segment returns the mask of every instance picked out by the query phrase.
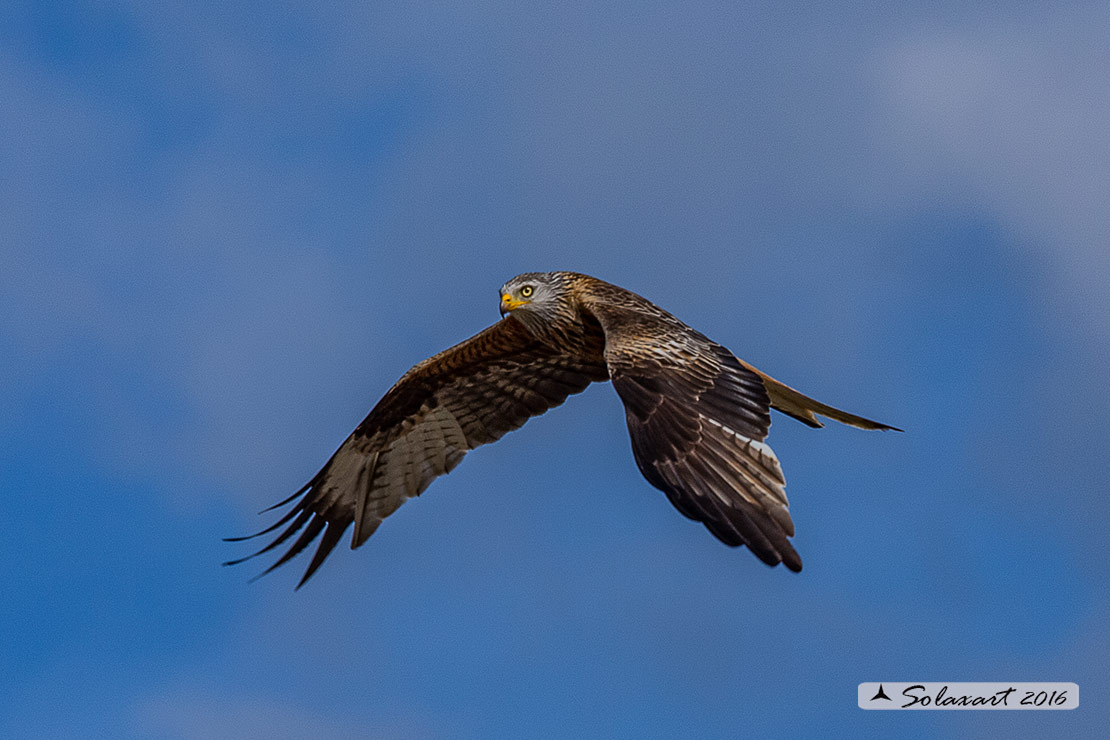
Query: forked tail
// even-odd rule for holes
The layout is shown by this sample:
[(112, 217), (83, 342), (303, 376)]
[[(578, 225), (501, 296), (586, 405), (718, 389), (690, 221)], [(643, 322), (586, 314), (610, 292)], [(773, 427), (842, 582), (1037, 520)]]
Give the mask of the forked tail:
[(767, 390), (773, 408), (794, 418), (812, 427), (822, 427), (825, 425), (816, 417), (821, 416), (852, 426), (869, 430), (882, 430), (905, 431), (895, 427), (852, 414), (820, 402), (773, 378), (742, 360), (743, 365), (760, 376)]

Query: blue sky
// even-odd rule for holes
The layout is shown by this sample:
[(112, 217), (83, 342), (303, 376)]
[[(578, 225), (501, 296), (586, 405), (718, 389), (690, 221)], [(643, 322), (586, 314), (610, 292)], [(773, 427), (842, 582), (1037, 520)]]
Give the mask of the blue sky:
[[(823, 3), (470, 4), (227, 3), (7, 2), (0, 13), (0, 473), (6, 593), (0, 604), (0, 736), (32, 738), (301, 738), (736, 737), (1029, 737), (1094, 735), (1109, 720), (1106, 461), (1110, 256), (1110, 57), (1105, 4)], [(779, 415), (769, 439), (785, 467), (804, 572), (769, 569), (682, 518), (635, 471), (616, 394), (601, 385), (483, 450), (397, 513), (359, 552), (340, 549), (307, 587), (296, 593), (297, 565), (248, 585), (251, 568), (219, 568), (245, 549), (219, 541), (268, 523), (253, 513), (301, 486), (405, 368), (496, 320), (497, 286), (521, 270), (583, 270), (642, 293), (768, 372), (828, 402), (908, 429), (904, 435), (809, 429)], [(1077, 681), (1082, 707), (1064, 713), (865, 713), (855, 707), (855, 684), (868, 680)]]

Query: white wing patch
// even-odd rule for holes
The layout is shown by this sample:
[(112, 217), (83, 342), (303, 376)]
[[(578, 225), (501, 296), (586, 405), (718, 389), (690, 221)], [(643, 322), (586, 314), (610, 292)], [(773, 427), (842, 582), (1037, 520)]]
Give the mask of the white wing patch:
[(745, 499), (767, 510), (788, 534), (793, 534), (793, 524), (788, 513), (788, 502), (785, 490), (785, 481), (779, 461), (770, 446), (761, 441), (752, 439), (709, 417), (701, 415), (701, 420), (721, 430), (726, 438), (733, 442), (738, 448), (734, 460), (740, 464), (732, 468), (733, 474), (739, 473), (746, 483), (740, 492)]

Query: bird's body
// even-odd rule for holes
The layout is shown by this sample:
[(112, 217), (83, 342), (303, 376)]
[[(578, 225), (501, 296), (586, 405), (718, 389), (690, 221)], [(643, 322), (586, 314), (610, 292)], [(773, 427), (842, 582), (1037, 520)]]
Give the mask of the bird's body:
[(794, 533), (778, 459), (763, 441), (769, 431), (771, 406), (812, 426), (821, 426), (817, 414), (866, 429), (894, 429), (816, 402), (736, 358), (732, 353), (635, 293), (580, 273), (556, 272), (522, 274), (502, 286), (502, 321), (413, 367), (391, 388), (312, 480), (279, 506), (301, 498), (284, 517), (258, 535), (288, 525), (260, 554), (275, 548), (303, 529), (299, 537), (270, 570), (288, 561), (323, 533), (322, 539), (301, 583), (312, 575), (353, 523), (352, 549), (360, 546), (402, 502), (423, 492), (433, 479), (452, 470), (470, 449), (493, 441), (594, 383), (611, 379), (624, 404), (635, 460), (645, 479), (665, 493), (681, 514), (701, 522), (721, 541), (733, 546), (746, 545), (765, 563), (801, 570), (801, 560), (788, 539)]

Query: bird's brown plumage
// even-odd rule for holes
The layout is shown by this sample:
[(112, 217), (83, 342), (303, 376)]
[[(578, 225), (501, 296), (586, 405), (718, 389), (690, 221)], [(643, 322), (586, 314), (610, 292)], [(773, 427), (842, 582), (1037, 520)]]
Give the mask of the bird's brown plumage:
[(894, 429), (816, 402), (735, 358), (732, 353), (636, 294), (583, 274), (559, 272), (522, 274), (505, 285), (510, 315), (477, 335), (416, 365), (402, 376), (306, 486), (277, 506), (299, 499), (280, 520), (251, 538), (283, 528), (271, 543), (249, 557), (273, 550), (301, 532), (284, 554), (265, 573), (285, 563), (323, 534), (300, 585), (309, 579), (353, 523), (352, 549), (362, 544), (386, 517), (460, 462), (468, 450), (493, 441), (595, 382), (611, 379), (624, 404), (635, 461), (648, 482), (662, 490), (681, 513), (704, 524), (720, 541), (733, 546), (746, 545), (765, 563), (801, 570), (801, 559), (787, 538), (794, 535), (779, 461), (763, 441), (770, 427), (771, 406), (814, 426), (821, 426), (814, 413), (867, 429)]

